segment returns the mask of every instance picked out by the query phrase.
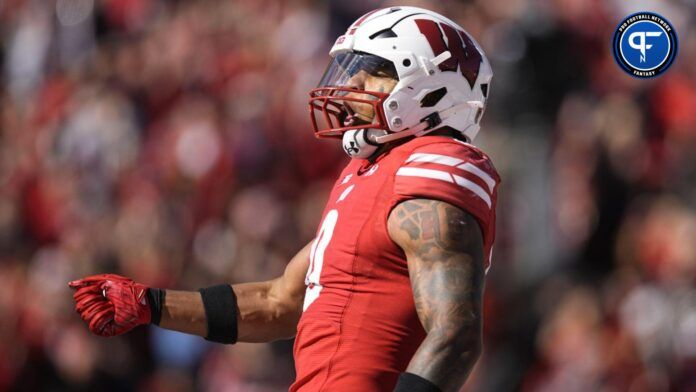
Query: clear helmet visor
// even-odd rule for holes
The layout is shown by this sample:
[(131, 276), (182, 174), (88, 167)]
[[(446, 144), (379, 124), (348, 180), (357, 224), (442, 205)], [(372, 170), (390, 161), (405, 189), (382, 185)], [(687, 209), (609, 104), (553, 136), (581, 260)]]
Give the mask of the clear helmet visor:
[[(375, 55), (356, 52), (349, 52), (336, 55), (328, 66), (317, 87), (319, 88), (328, 87), (345, 87), (368, 91), (377, 90), (381, 87), (385, 89), (389, 87), (393, 88), (399, 78), (394, 64), (390, 61)], [(391, 91), (379, 91), (387, 93)]]

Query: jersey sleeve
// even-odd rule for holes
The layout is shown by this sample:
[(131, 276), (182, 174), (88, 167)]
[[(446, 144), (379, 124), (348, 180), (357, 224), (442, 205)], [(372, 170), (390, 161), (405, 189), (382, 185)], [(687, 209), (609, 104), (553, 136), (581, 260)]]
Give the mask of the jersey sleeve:
[(404, 200), (419, 198), (440, 200), (461, 208), (474, 216), (481, 226), (488, 256), (495, 236), (495, 211), (498, 185), (500, 181), (499, 175), (487, 156), (472, 146), (462, 143), (448, 142), (428, 144), (414, 149), (395, 172), (394, 187), (395, 198), (393, 206)]

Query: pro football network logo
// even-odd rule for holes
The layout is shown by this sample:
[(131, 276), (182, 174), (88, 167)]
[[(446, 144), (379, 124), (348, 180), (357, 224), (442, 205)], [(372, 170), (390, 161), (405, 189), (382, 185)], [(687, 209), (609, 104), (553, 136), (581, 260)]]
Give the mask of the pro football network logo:
[(640, 12), (628, 16), (619, 23), (613, 37), (613, 53), (616, 61), (622, 69), (632, 76), (640, 78), (650, 78), (655, 77), (663, 73), (672, 65), (678, 50), (678, 41), (676, 33), (671, 23), (658, 14), (650, 12)]

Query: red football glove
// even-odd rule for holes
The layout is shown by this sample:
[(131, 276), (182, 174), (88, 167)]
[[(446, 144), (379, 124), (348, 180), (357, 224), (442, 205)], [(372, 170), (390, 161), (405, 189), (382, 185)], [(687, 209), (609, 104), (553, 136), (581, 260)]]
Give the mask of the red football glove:
[(137, 283), (130, 279), (114, 274), (101, 274), (70, 282), (69, 286), (76, 290), (73, 296), (76, 303), (75, 310), (88, 325), (90, 330), (94, 333), (101, 336), (113, 336), (125, 333), (137, 326), (150, 323), (151, 319), (151, 312), (147, 297), (148, 287)]

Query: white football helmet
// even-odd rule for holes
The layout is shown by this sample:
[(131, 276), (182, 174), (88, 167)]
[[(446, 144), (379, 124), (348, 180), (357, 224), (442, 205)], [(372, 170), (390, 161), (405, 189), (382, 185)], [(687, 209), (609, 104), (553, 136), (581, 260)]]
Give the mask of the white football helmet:
[[(332, 59), (317, 88), (311, 91), (309, 104), (312, 123), (317, 137), (344, 137), (344, 147), (351, 156), (365, 157), (365, 152), (359, 152), (363, 140), (374, 146), (412, 135), (419, 136), (446, 125), (460, 132), (469, 141), (473, 140), (480, 128), (479, 123), (484, 110), (492, 74), (490, 64), (479, 45), (458, 25), (442, 15), (420, 8), (403, 6), (378, 9), (364, 15), (352, 24), (344, 35), (338, 37), (330, 52)], [(354, 80), (361, 71), (395, 79), (391, 91), (369, 91), (366, 86), (358, 87)], [(354, 121), (353, 110), (357, 105), (370, 106), (371, 120)]]

